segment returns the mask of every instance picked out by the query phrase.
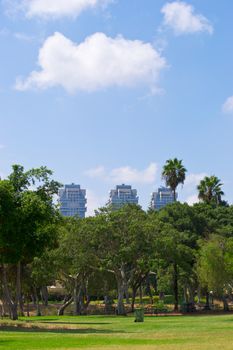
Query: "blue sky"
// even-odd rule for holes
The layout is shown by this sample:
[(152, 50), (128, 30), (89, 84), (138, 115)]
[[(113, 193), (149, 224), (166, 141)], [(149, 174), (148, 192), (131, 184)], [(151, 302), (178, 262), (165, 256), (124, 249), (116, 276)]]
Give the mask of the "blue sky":
[(3, 0), (0, 6), (0, 51), (1, 55), (0, 76), (0, 173), (2, 177), (8, 176), (12, 164), (19, 163), (28, 168), (46, 165), (54, 171), (54, 177), (63, 183), (79, 183), (88, 190), (88, 214), (106, 202), (109, 190), (119, 183), (127, 183), (138, 189), (140, 204), (147, 209), (151, 192), (161, 184), (161, 169), (167, 159), (175, 157), (181, 158), (188, 171), (186, 184), (179, 191), (179, 198), (190, 203), (196, 201), (196, 184), (206, 175), (216, 174), (223, 182), (227, 201), (233, 202), (232, 128), (233, 124), (233, 53), (232, 39), (233, 27), (232, 17), (233, 5), (230, 1), (196, 0), (179, 1), (149, 0), (22, 0)]

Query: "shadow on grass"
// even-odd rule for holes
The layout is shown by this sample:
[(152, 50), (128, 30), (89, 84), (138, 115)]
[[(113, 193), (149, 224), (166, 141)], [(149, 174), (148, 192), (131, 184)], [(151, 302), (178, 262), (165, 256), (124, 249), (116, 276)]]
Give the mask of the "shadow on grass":
[(233, 317), (231, 318), (230, 318), (222, 320), (222, 322), (233, 322)]
[[(90, 328), (77, 329), (57, 328), (52, 328), (34, 327), (28, 328), (30, 327), (16, 326), (1, 326), (0, 329), (0, 333), (1, 331), (12, 332), (32, 333), (35, 332), (53, 333), (74, 334), (107, 334), (122, 333), (126, 333), (125, 331), (119, 330), (106, 330)], [(0, 344), (1, 346), (1, 342), (0, 340)]]
[(108, 325), (113, 323), (107, 322), (72, 322), (74, 321), (70, 322), (57, 321), (44, 320), (40, 319), (42, 320), (36, 320), (28, 321), (30, 320), (24, 322), (29, 323), (35, 323), (52, 324), (56, 324), (75, 325)]

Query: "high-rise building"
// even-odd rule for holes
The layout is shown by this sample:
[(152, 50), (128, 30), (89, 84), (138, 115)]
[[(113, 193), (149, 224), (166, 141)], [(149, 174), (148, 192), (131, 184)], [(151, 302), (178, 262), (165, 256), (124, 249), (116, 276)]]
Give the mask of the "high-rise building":
[[(160, 187), (157, 192), (153, 192), (152, 194), (151, 203), (151, 209), (159, 210), (168, 204), (173, 203), (174, 201), (174, 196), (173, 191), (169, 188), (164, 187)], [(176, 198), (178, 197), (176, 193)]]
[(60, 189), (59, 192), (60, 211), (63, 216), (80, 216), (78, 217), (83, 218), (85, 217), (86, 207), (86, 190), (82, 189), (81, 189), (80, 185), (77, 185), (73, 183), (69, 185), (65, 185), (64, 188)]
[(110, 191), (110, 198), (108, 204), (112, 206), (113, 209), (118, 209), (122, 207), (123, 205), (128, 204), (138, 204), (138, 200), (137, 191), (136, 189), (131, 189), (133, 188), (129, 185), (121, 184), (123, 185), (118, 185), (115, 187), (117, 188)]

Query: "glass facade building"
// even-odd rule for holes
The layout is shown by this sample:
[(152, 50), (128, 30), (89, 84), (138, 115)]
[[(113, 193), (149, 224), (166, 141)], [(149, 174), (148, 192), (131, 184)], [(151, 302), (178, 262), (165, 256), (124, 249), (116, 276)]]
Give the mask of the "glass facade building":
[(65, 185), (64, 188), (60, 189), (59, 191), (59, 195), (60, 211), (63, 216), (80, 216), (78, 217), (83, 218), (85, 217), (86, 209), (86, 201), (87, 203), (86, 196), (86, 190), (82, 189), (81, 189), (80, 185), (77, 185), (72, 183), (71, 185)]
[[(174, 196), (172, 190), (169, 188), (164, 187), (160, 187), (157, 192), (154, 192), (152, 193), (151, 206), (152, 209), (158, 210), (169, 204), (174, 202)], [(176, 199), (178, 197), (176, 193)]]
[(116, 210), (120, 208), (126, 204), (138, 204), (138, 200), (137, 191), (136, 189), (131, 189), (133, 188), (129, 185), (121, 184), (123, 185), (118, 185), (115, 187), (117, 188), (110, 191), (110, 198), (108, 204), (109, 205), (111, 206)]

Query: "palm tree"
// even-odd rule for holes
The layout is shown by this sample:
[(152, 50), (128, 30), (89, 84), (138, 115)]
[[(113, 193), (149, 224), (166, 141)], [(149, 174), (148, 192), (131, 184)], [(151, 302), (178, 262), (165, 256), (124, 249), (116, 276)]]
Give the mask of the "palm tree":
[[(166, 186), (170, 187), (173, 192), (174, 203), (176, 200), (176, 189), (179, 184), (183, 184), (185, 179), (186, 171), (187, 171), (183, 165), (181, 160), (179, 160), (176, 158), (172, 159), (170, 159), (166, 161), (166, 163), (163, 168), (162, 177), (165, 180)], [(174, 311), (178, 311), (179, 300), (178, 281), (178, 277), (179, 273), (177, 264), (174, 261), (173, 266), (174, 271), (173, 276), (173, 286), (175, 301), (174, 307)]]
[(223, 183), (222, 185), (221, 180), (216, 177), (216, 176), (213, 175), (209, 177), (206, 176), (203, 180), (201, 180), (199, 185), (197, 186), (198, 192), (199, 190), (198, 198), (204, 202), (209, 204), (214, 203), (218, 205), (222, 202), (221, 197), (225, 194), (222, 190)]
[(175, 202), (176, 200), (176, 189), (179, 184), (183, 184), (185, 179), (186, 171), (187, 171), (183, 165), (181, 160), (179, 160), (176, 158), (172, 159), (170, 159), (166, 161), (166, 163), (163, 168), (162, 177), (165, 180), (166, 186), (170, 187), (173, 192), (174, 200)]

